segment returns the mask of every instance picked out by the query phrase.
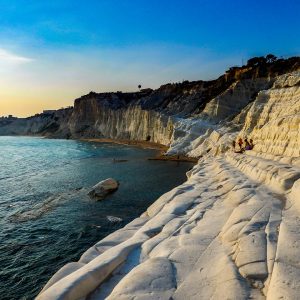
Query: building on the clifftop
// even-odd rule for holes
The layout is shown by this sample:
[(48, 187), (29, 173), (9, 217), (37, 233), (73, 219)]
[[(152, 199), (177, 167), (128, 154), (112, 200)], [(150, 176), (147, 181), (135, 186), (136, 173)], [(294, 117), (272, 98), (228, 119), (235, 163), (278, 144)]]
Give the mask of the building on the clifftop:
[(6, 120), (9, 119), (16, 119), (16, 117), (14, 117), (14, 116), (10, 114), (10, 115), (5, 116), (1, 116), (0, 119), (3, 119), (1, 120), (6, 119)]

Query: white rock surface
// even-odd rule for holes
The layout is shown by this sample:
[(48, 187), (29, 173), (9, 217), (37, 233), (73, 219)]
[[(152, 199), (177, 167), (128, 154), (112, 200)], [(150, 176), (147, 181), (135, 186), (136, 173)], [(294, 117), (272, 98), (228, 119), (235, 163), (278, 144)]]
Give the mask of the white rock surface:
[[(190, 129), (189, 143), (183, 135), (177, 138), (183, 142), (174, 143), (174, 149), (189, 149), (190, 153), (204, 153), (211, 149), (189, 173), (189, 177), (186, 182), (163, 195), (147, 209), (144, 214), (123, 228), (108, 236), (85, 252), (78, 263), (67, 265), (51, 278), (40, 294), (36, 299), (87, 299), (91, 300), (110, 299), (171, 299), (175, 300), (190, 299), (298, 299), (300, 294), (300, 126), (299, 72), (288, 76), (280, 77), (271, 90), (260, 93), (255, 101), (248, 106), (228, 127), (216, 125), (213, 130), (201, 125), (208, 121), (194, 120), (192, 125), (187, 123), (181, 126)], [(239, 154), (227, 150), (232, 138), (246, 135), (253, 137), (255, 145), (254, 150)], [(203, 135), (197, 138), (192, 129), (197, 126)], [(237, 122), (245, 122), (239, 127)]]
[(102, 200), (103, 199), (110, 193), (118, 189), (119, 185), (119, 183), (115, 180), (111, 178), (107, 178), (109, 179), (104, 180), (93, 186), (91, 190), (88, 194), (91, 198), (98, 200)]
[[(300, 79), (300, 71), (280, 76), (274, 83), (272, 88), (261, 92), (257, 96), (254, 102), (249, 103), (231, 122), (218, 122), (221, 117), (229, 117), (235, 113), (237, 107), (243, 107), (250, 100), (246, 96), (257, 87), (252, 87), (250, 83), (244, 82), (231, 87), (216, 99), (208, 103), (204, 110), (199, 117), (188, 120), (178, 120), (174, 125), (174, 131), (169, 151), (170, 154), (183, 153), (193, 157), (199, 157), (207, 154), (208, 149), (210, 154), (216, 155), (226, 152), (231, 146), (232, 140), (238, 136), (253, 138), (257, 146), (255, 149), (259, 152), (288, 157), (299, 157), (300, 153), (299, 123), (300, 113), (300, 87), (299, 83)], [(268, 83), (261, 82), (258, 87)], [(229, 102), (236, 103), (236, 108)], [(235, 100), (240, 97), (240, 101)], [(288, 133), (289, 139), (286, 139)]]

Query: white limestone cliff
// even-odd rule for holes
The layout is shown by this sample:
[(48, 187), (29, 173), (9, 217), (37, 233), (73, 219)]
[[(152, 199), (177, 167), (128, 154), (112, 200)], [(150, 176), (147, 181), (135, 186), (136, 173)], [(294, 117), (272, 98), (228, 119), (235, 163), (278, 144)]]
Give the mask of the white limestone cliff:
[(73, 137), (92, 136), (100, 136), (113, 139), (148, 140), (165, 145), (169, 145), (173, 130), (173, 125), (172, 118), (150, 110), (144, 110), (137, 106), (131, 106), (115, 110), (109, 107), (101, 106), (95, 101), (91, 99), (88, 107), (90, 111), (86, 111), (87, 105), (83, 102), (76, 105), (73, 113), (68, 123), (70, 130), (70, 135)]
[[(177, 124), (177, 131), (181, 132), (181, 136), (174, 141), (170, 146), (169, 153), (178, 152), (184, 152), (191, 156), (198, 157), (205, 155), (209, 149), (214, 154), (223, 153), (229, 149), (234, 138), (238, 135), (243, 138), (247, 137), (252, 138), (257, 145), (256, 149), (263, 152), (269, 152), (276, 155), (299, 156), (299, 131), (298, 126), (299, 104), (299, 70), (292, 73), (280, 76), (274, 83), (272, 88), (260, 91), (254, 101), (250, 103), (231, 121), (220, 122), (216, 124), (211, 116), (211, 120), (204, 119), (196, 119), (189, 122), (185, 121)], [(289, 137), (292, 141), (285, 140), (287, 132)], [(210, 102), (207, 106), (211, 106)]]
[[(143, 215), (97, 243), (85, 252), (79, 261), (68, 264), (54, 275), (38, 296), (37, 300), (68, 299), (87, 299), (91, 300), (108, 299), (128, 300), (163, 299), (169, 300), (194, 299), (298, 299), (300, 294), (300, 92), (300, 71), (278, 77), (271, 89), (259, 93), (255, 100), (246, 106), (232, 121), (211, 127), (211, 120), (200, 120), (195, 118), (190, 122), (179, 120), (175, 129), (170, 152), (188, 150), (190, 154), (204, 155), (188, 174), (188, 181), (163, 195), (151, 205)], [(230, 151), (231, 140), (241, 136), (253, 137), (255, 148), (242, 154)]]
[(209, 151), (216, 146), (216, 143), (223, 134), (231, 130), (226, 123), (235, 116), (251, 102), (258, 92), (264, 89), (268, 89), (273, 81), (272, 79), (264, 78), (254, 80), (248, 79), (236, 82), (235, 82), (222, 93), (207, 103), (205, 107), (201, 113), (195, 117), (188, 119), (177, 119), (174, 123), (174, 130), (169, 151), (168, 151), (169, 154), (183, 153), (193, 157), (198, 157), (204, 155)]

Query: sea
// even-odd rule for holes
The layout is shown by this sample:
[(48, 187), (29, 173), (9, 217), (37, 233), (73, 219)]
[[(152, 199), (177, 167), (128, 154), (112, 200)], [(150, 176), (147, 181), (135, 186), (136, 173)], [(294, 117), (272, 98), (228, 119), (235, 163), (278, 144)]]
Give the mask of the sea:
[[(0, 299), (33, 299), (56, 271), (69, 262), (78, 260), (83, 252), (100, 240), (142, 214), (158, 197), (186, 180), (186, 172), (192, 167), (192, 163), (148, 160), (158, 154), (156, 150), (146, 149), (108, 143), (101, 143), (73, 140), (47, 139), (35, 137), (0, 137)], [(96, 201), (89, 198), (87, 194), (94, 184), (109, 177), (116, 179), (120, 184), (119, 189), (102, 201)]]

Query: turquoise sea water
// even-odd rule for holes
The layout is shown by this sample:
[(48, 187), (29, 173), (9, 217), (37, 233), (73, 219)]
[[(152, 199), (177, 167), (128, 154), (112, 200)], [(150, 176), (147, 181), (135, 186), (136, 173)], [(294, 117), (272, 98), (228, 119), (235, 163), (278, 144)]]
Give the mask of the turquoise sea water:
[[(189, 163), (180, 163), (157, 161), (148, 161), (147, 158), (155, 155), (157, 151), (141, 149), (119, 145), (93, 143), (70, 140), (55, 140), (26, 137), (0, 137), (0, 299), (33, 299), (42, 287), (59, 268), (69, 262), (78, 260), (82, 253), (95, 243), (117, 229), (122, 227), (140, 214), (163, 193), (185, 181), (185, 172), (193, 166)], [(86, 193), (93, 185), (110, 176), (121, 182), (117, 192), (108, 196), (104, 201), (97, 202), (90, 200)], [(111, 216), (123, 219), (118, 222), (112, 222)], [(117, 163), (112, 162), (114, 158), (128, 161)]]

